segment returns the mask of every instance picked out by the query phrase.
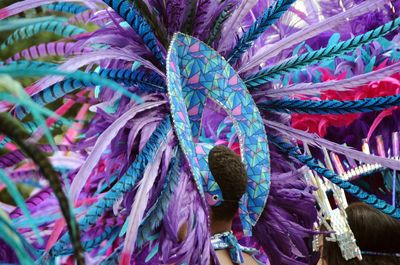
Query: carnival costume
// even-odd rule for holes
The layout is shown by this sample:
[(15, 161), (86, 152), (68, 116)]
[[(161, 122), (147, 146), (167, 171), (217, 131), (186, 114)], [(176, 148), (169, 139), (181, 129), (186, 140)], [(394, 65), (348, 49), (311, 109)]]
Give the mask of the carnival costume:
[[(318, 214), (313, 196), (320, 177), (326, 179), (327, 191), (333, 190), (342, 196), (345, 192), (399, 220), (400, 210), (385, 198), (377, 198), (375, 187), (368, 192), (347, 178), (360, 162), (391, 170), (400, 170), (400, 162), (387, 155), (380, 156), (347, 147), (301, 129), (302, 120), (314, 121), (312, 115), (326, 115), (327, 122), (314, 131), (325, 137), (333, 124), (342, 128), (364, 118), (360, 113), (372, 112), (384, 115), (370, 126), (375, 128), (400, 102), (396, 89), (357, 98), (361, 86), (395, 75), (400, 69), (397, 30), (400, 24), (398, 1), (367, 0), (346, 2), (344, 6), (327, 1), (307, 1), (302, 5), (295, 0), (257, 1), (247, 0), (175, 0), (157, 1), (96, 0), (82, 1), (25, 0), (0, 9), (0, 18), (5, 28), (13, 31), (0, 47), (1, 52), (38, 34), (49, 32), (63, 38), (28, 47), (5, 59), (0, 66), (1, 105), (0, 128), (2, 144), (9, 152), (0, 157), (0, 177), (18, 206), (2, 203), (0, 214), (0, 249), (0, 261), (7, 263), (34, 264), (50, 264), (75, 260), (80, 264), (172, 264), (209, 264), (215, 255), (210, 234), (209, 206), (218, 205), (225, 199), (208, 168), (207, 155), (214, 145), (225, 144), (239, 153), (248, 173), (248, 187), (239, 204), (239, 215), (227, 240), (234, 248), (232, 256), (240, 264), (243, 250), (257, 249), (259, 260), (276, 264), (308, 264), (310, 254), (307, 240), (312, 237)], [(341, 155), (354, 162), (346, 176), (328, 163), (329, 152)], [(41, 76), (40, 80), (24, 88), (10, 77)], [(27, 198), (22, 197), (14, 183), (22, 183), (32, 188)], [(178, 232), (185, 223), (188, 231), (182, 240), (178, 240)], [(394, 173), (391, 191), (397, 193)], [(316, 196), (319, 205), (327, 202)], [(327, 216), (320, 213), (321, 221)], [(50, 60), (38, 60), (50, 56)]]

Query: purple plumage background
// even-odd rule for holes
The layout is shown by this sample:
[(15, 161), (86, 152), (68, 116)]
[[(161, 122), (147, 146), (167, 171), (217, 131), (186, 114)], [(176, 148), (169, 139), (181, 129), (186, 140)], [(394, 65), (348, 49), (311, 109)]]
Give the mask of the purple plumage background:
[[(170, 110), (165, 92), (148, 92), (145, 81), (132, 84), (121, 78), (118, 82), (131, 92), (139, 95), (145, 107), (112, 90), (96, 87), (92, 89), (80, 88), (87, 93), (70, 97), (78, 104), (65, 115), (73, 118), (88, 103), (90, 108), (83, 118), (83, 127), (72, 134), (67, 133), (69, 127), (64, 125), (60, 132), (53, 132), (61, 149), (61, 143), (67, 146), (66, 150), (48, 153), (64, 162), (70, 159), (70, 165), (59, 170), (66, 194), (71, 194), (78, 220), (82, 219), (93, 204), (100, 200), (121, 178), (143, 150), (162, 119)], [(400, 1), (320, 0), (307, 0), (296, 3), (271, 27), (264, 32), (233, 66), (245, 78), (268, 65), (272, 65), (295, 55), (327, 46), (335, 33), (339, 33), (342, 40), (364, 33), (398, 17), (400, 10)], [(239, 239), (244, 245), (255, 246), (262, 250), (261, 260), (273, 264), (309, 264), (311, 257), (310, 242), (317, 213), (311, 187), (303, 179), (303, 166), (270, 146), (271, 168), (271, 189), (264, 212), (253, 229), (254, 237)], [(125, 23), (120, 16), (101, 1), (73, 1), (90, 9), (78, 15), (62, 14), (47, 9), (47, 15), (67, 16), (70, 22), (87, 28), (88, 32), (56, 41), (65, 44), (65, 51), (50, 51), (44, 47), (37, 48), (38, 54), (59, 55), (47, 59), (59, 64), (62, 69), (73, 71), (80, 69), (95, 71), (97, 67), (140, 70), (147, 76), (156, 74), (165, 79), (164, 69), (146, 46), (141, 36)], [(155, 29), (157, 41), (164, 56), (173, 33), (181, 31), (207, 42), (223, 56), (228, 55), (238, 40), (274, 1), (234, 0), (163, 1), (155, 0), (138, 1), (137, 7)], [(147, 236), (149, 241), (141, 248), (135, 245), (129, 264), (209, 264), (211, 248), (209, 236), (209, 213), (196, 188), (186, 162), (182, 162), (177, 184), (167, 201), (160, 221)], [(159, 153), (160, 162), (154, 170), (153, 181), (146, 184), (148, 199), (139, 201), (136, 196), (143, 182), (137, 183), (100, 214), (96, 223), (90, 226), (81, 236), (83, 241), (92, 244), (85, 254), (87, 264), (121, 264), (119, 257), (126, 238), (132, 235), (121, 233), (126, 227), (130, 216), (140, 223), (144, 217), (130, 212), (134, 202), (147, 214), (163, 190), (177, 140), (173, 134), (165, 149)], [(27, 219), (17, 206), (1, 204), (3, 210), (9, 214), (17, 230), (33, 248), (32, 258), (38, 260), (67, 234), (56, 199), (39, 173), (36, 171), (23, 178), (34, 182), (34, 188), (25, 201), (42, 234), (45, 243), (39, 243), (36, 236), (26, 224)], [(285, 76), (284, 80), (275, 80), (252, 92), (256, 102), (272, 98), (269, 91), (296, 83), (323, 83), (323, 72), (335, 77), (346, 72), (346, 79), (368, 72), (368, 62), (360, 56), (364, 51), (358, 50), (358, 57), (352, 61), (342, 57), (331, 60), (322, 65), (311, 65)], [(378, 113), (363, 114), (352, 123), (327, 128), (324, 138), (340, 144), (345, 142), (359, 150), (360, 144), (357, 140), (364, 138)], [(231, 123), (224, 112), (209, 102), (203, 116), (204, 135), (212, 142), (222, 141), (234, 147), (238, 140), (230, 135)], [(397, 62), (395, 53), (399, 43), (398, 31), (394, 31), (385, 37), (392, 46), (386, 47), (379, 40), (364, 48), (371, 58), (376, 57), (375, 68), (385, 61), (387, 65)], [(7, 165), (9, 158), (4, 155), (0, 159), (3, 168), (17, 183), (22, 182), (17, 173), (33, 168), (24, 157)], [(19, 13), (54, 1), (27, 0), (0, 10), (0, 18)], [(374, 135), (383, 134), (388, 140), (390, 132), (398, 130), (396, 111), (379, 126)], [(31, 95), (63, 79), (48, 75), (25, 89)], [(0, 239), (0, 261), (10, 263), (21, 262), (6, 243)], [(292, 116), (262, 111), (263, 118), (288, 126), (292, 125)], [(189, 226), (187, 237), (181, 242), (177, 237), (180, 226), (185, 223)], [(62, 264), (72, 264), (72, 247), (67, 244)], [(213, 31), (223, 12), (229, 14), (215, 35)], [(329, 17), (349, 14), (350, 20), (340, 19), (323, 24)], [(67, 105), (67, 98), (47, 107), (53, 110)], [(366, 1), (377, 8), (359, 7)], [(240, 225), (236, 223), (235, 231), (241, 238)], [(24, 57), (20, 56), (3, 58), (11, 61)], [(27, 12), (27, 18), (42, 15)], [(313, 97), (320, 98), (322, 92), (316, 91)], [(221, 131), (217, 130), (224, 122), (227, 126)], [(25, 56), (25, 60), (36, 57), (42, 56)], [(12, 143), (5, 147), (13, 150)], [(292, 96), (304, 95), (301, 91)], [(303, 32), (313, 27), (312, 32)], [(291, 39), (290, 36), (305, 37)], [(317, 32), (318, 27), (326, 30)]]

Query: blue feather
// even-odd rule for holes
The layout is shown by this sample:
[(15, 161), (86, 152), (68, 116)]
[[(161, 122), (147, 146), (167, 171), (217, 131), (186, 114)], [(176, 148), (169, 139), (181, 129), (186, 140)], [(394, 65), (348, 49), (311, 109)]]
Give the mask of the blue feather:
[(169, 202), (175, 188), (179, 180), (181, 165), (180, 161), (181, 157), (180, 152), (178, 152), (171, 162), (170, 168), (167, 175), (162, 191), (153, 206), (149, 209), (147, 214), (143, 219), (139, 227), (137, 239), (136, 241), (138, 246), (140, 247), (147, 242), (150, 237), (151, 233), (159, 226), (163, 219), (168, 208)]
[(151, 28), (147, 21), (140, 15), (139, 11), (126, 0), (103, 0), (104, 4), (105, 3), (115, 10), (135, 31), (143, 40), (146, 45), (153, 54), (158, 61), (163, 65), (165, 65), (165, 59), (158, 44), (154, 33), (153, 33)]
[[(47, 88), (32, 96), (31, 99), (37, 104), (43, 106), (53, 102), (60, 98), (64, 97), (64, 96), (77, 90), (83, 87), (87, 87), (94, 86), (94, 84), (87, 82), (83, 82), (78, 80), (70, 79), (66, 79), (51, 86)], [(21, 120), (31, 111), (23, 106), (20, 106), (15, 109), (16, 117)]]
[[(127, 192), (131, 190), (141, 178), (143, 175), (144, 170), (149, 162), (153, 160), (157, 152), (158, 148), (166, 139), (167, 134), (172, 128), (171, 122), (168, 115), (160, 124), (150, 138), (141, 152), (133, 163), (117, 183), (107, 192), (103, 198), (90, 207), (87, 213), (79, 222), (80, 231), (84, 232), (100, 218), (104, 212), (108, 209), (120, 198)], [(63, 246), (69, 242), (69, 235), (65, 234), (51, 250), (51, 255), (58, 252)]]
[(228, 61), (232, 64), (236, 62), (245, 51), (252, 46), (253, 42), (259, 37), (283, 15), (290, 7), (296, 0), (278, 0), (265, 11), (251, 26), (243, 35), (239, 40), (237, 44), (228, 57)]
[(349, 101), (327, 100), (318, 101), (312, 100), (283, 99), (271, 100), (257, 104), (259, 108), (264, 110), (288, 113), (296, 113), (319, 114), (337, 114), (358, 113), (362, 113), (374, 111), (380, 111), (391, 107), (400, 105), (400, 95), (395, 95), (393, 96), (380, 97), (372, 98), (368, 98), (360, 100)]
[(166, 92), (166, 86), (164, 81), (162, 77), (157, 74), (153, 72), (149, 73), (142, 70), (136, 70), (132, 71), (128, 69), (101, 69), (99, 73), (100, 76), (109, 78), (114, 80), (118, 82), (122, 82), (127, 85), (136, 85), (143, 90), (150, 92)]
[(359, 35), (346, 41), (339, 42), (337, 45), (325, 47), (318, 50), (305, 53), (299, 56), (292, 57), (287, 60), (276, 65), (261, 71), (245, 79), (246, 86), (250, 89), (255, 88), (273, 80), (293, 70), (322, 61), (323, 60), (332, 58), (354, 49), (364, 44), (370, 43), (372, 41), (377, 39), (398, 28), (400, 24), (400, 18), (398, 18), (364, 34)]
[(9, 46), (20, 40), (26, 39), (31, 37), (41, 32), (52, 32), (58, 35), (64, 36), (65, 37), (69, 37), (74, 35), (81, 34), (86, 32), (86, 30), (73, 25), (69, 25), (64, 22), (58, 21), (48, 21), (44, 22), (41, 22), (26, 26), (19, 29), (13, 32), (0, 47), (0, 50), (3, 50)]
[(50, 10), (67, 13), (74, 14), (76, 14), (75, 15), (83, 12), (89, 10), (87, 7), (72, 3), (65, 2), (63, 3), (59, 3), (51, 4), (43, 6), (44, 8), (45, 9)]
[(274, 135), (269, 134), (268, 137), (271, 142), (281, 150), (286, 153), (295, 158), (305, 165), (306, 165), (312, 170), (316, 171), (320, 175), (324, 177), (361, 201), (372, 206), (386, 214), (400, 221), (400, 208), (396, 208), (382, 200), (376, 197), (375, 195), (369, 194), (357, 186), (348, 181), (342, 180), (340, 176), (333, 172), (320, 165), (319, 161), (312, 157), (308, 155), (302, 154), (298, 147), (293, 145)]

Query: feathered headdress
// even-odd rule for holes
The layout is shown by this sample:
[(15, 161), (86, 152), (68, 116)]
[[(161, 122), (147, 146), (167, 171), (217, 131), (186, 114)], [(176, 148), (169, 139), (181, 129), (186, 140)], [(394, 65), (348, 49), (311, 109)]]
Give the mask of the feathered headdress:
[[(11, 31), (0, 47), (3, 61), (0, 67), (0, 73), (15, 77), (28, 76), (42, 78), (25, 86), (25, 94), (0, 93), (1, 120), (9, 124), (20, 123), (25, 129), (0, 128), (2, 134), (1, 146), (9, 151), (0, 158), (2, 180), (12, 192), (14, 181), (33, 188), (25, 200), (12, 193), (18, 207), (2, 203), (1, 223), (9, 233), (2, 235), (1, 250), (11, 245), (17, 256), (0, 254), (3, 262), (47, 264), (60, 260), (70, 262), (72, 253), (78, 264), (83, 264), (83, 252), (87, 264), (209, 264), (213, 252), (210, 240), (208, 207), (219, 203), (224, 199), (207, 166), (207, 154), (213, 145), (224, 144), (239, 152), (249, 175), (247, 191), (240, 202), (240, 222), (235, 222), (234, 229), (242, 244), (259, 247), (272, 264), (307, 264), (309, 257), (308, 243), (317, 214), (311, 188), (304, 179), (304, 165), (353, 196), (400, 220), (400, 210), (358, 187), (299, 149), (296, 140), (336, 152), (365, 163), (378, 163), (383, 167), (400, 170), (399, 161), (360, 152), (290, 126), (295, 113), (314, 115), (337, 115), (378, 111), (400, 104), (400, 97), (396, 94), (341, 101), (322, 97), (325, 90), (354, 92), (354, 88), (396, 73), (399, 69), (395, 35), (400, 23), (397, 4), (383, 0), (347, 1), (344, 7), (326, 1), (307, 1), (283, 0), (269, 1), (235, 0), (147, 1), (105, 0), (81, 1), (25, 0), (0, 9), (1, 30)], [(51, 41), (20, 48), (19, 44), (34, 36), (50, 38)], [(345, 80), (323, 80), (328, 75), (341, 75)], [(188, 228), (184, 239), (177, 236), (184, 225)], [(38, 164), (40, 171), (28, 161), (27, 156)], [(359, 23), (359, 19), (381, 23)], [(47, 156), (52, 166), (39, 161), (48, 161), (42, 156)], [(340, 27), (343, 34), (333, 34)], [(37, 149), (27, 149), (26, 142)]]

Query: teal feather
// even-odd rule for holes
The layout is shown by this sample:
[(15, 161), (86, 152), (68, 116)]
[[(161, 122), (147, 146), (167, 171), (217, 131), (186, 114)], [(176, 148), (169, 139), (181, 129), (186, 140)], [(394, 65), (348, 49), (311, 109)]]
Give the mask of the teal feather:
[(261, 15), (257, 19), (243, 35), (239, 40), (237, 44), (228, 57), (227, 55), (228, 60), (231, 64), (235, 63), (246, 50), (252, 46), (253, 42), (257, 39), (283, 15), (291, 6), (296, 0), (277, 0)]
[(83, 12), (89, 10), (87, 7), (73, 3), (66, 2), (63, 2), (59, 3), (51, 4), (43, 6), (45, 8), (43, 9), (51, 10), (59, 12), (69, 13), (71, 14), (75, 14), (75, 15)]
[(126, 89), (114, 81), (101, 77), (95, 73), (88, 73), (81, 71), (77, 70), (73, 72), (64, 71), (64, 70), (55, 69), (53, 64), (33, 62), (28, 62), (24, 61), (20, 62), (13, 62), (8, 65), (4, 65), (0, 67), (0, 74), (7, 74), (11, 76), (43, 76), (52, 75), (63, 76), (86, 83), (91, 83), (95, 85), (104, 86), (114, 90), (130, 98), (138, 103), (142, 103), (142, 99), (138, 96), (130, 92)]
[(302, 67), (316, 63), (325, 59), (329, 59), (342, 54), (377, 39), (398, 28), (400, 24), (400, 18), (398, 18), (364, 34), (359, 35), (346, 41), (340, 42), (336, 45), (331, 46), (303, 54), (297, 57), (290, 58), (283, 62), (261, 71), (256, 74), (245, 79), (246, 86), (250, 89), (255, 88), (273, 80), (289, 72), (289, 71), (298, 69)]
[(14, 200), (17, 205), (21, 210), (25, 216), (28, 221), (31, 228), (34, 232), (38, 239), (38, 243), (43, 243), (43, 239), (40, 235), (39, 228), (36, 226), (32, 216), (30, 213), (23, 197), (14, 183), (1, 168), (0, 171), (0, 181), (6, 185), (7, 190), (10, 195)]
[(10, 46), (17, 42), (17, 41), (26, 39), (31, 37), (39, 33), (44, 32), (51, 32), (64, 37), (69, 37), (75, 35), (81, 34), (86, 32), (86, 30), (73, 25), (69, 25), (64, 22), (56, 21), (47, 21), (45, 22), (41, 22), (26, 26), (16, 30), (6, 40), (0, 47), (0, 50), (3, 50), (9, 46)]
[(140, 247), (147, 242), (150, 237), (151, 233), (159, 226), (163, 219), (168, 208), (169, 203), (174, 190), (179, 180), (181, 165), (181, 156), (179, 151), (176, 156), (172, 159), (170, 167), (164, 184), (163, 189), (153, 206), (149, 209), (146, 215), (142, 221), (139, 227), (137, 241), (137, 245)]
[(357, 186), (348, 181), (342, 180), (341, 177), (332, 171), (327, 169), (321, 165), (318, 160), (308, 155), (302, 154), (299, 148), (293, 145), (274, 135), (269, 134), (268, 136), (270, 141), (281, 150), (286, 153), (295, 158), (305, 165), (306, 165), (312, 170), (316, 171), (320, 175), (324, 177), (356, 198), (363, 202), (372, 206), (386, 214), (400, 221), (400, 208), (396, 208), (382, 200), (376, 197), (375, 195), (369, 194)]
[[(150, 161), (154, 159), (158, 149), (166, 139), (167, 134), (172, 128), (171, 122), (168, 115), (160, 124), (148, 141), (145, 146), (136, 159), (117, 183), (105, 194), (103, 198), (90, 207), (87, 213), (79, 222), (80, 230), (84, 232), (100, 218), (107, 209), (111, 208), (116, 201), (133, 188), (143, 175), (144, 170)], [(66, 233), (56, 244), (51, 251), (51, 254), (56, 253), (66, 244), (69, 242), (69, 237)]]
[(1, 209), (0, 210), (0, 238), (14, 250), (21, 265), (29, 265), (33, 264), (33, 261), (23, 245), (23, 242), (21, 242), (21, 237), (16, 230), (12, 228), (5, 212)]

